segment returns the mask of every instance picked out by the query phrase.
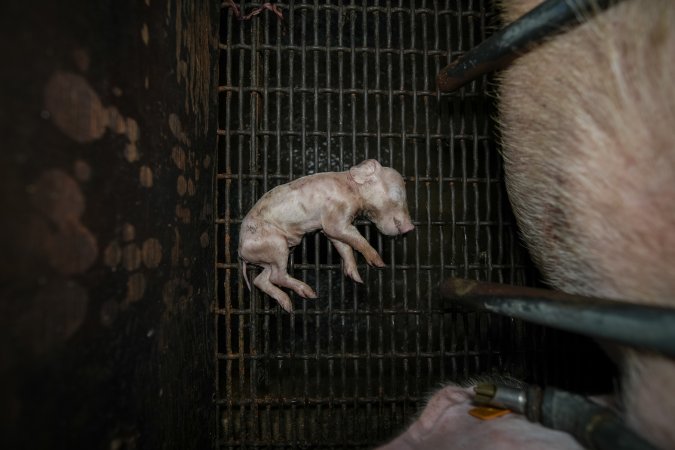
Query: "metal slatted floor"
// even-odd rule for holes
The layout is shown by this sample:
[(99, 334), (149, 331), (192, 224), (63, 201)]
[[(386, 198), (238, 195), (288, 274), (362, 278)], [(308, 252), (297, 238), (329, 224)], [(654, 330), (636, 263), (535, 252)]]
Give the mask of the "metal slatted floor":
[[(242, 22), (225, 3), (221, 27), (220, 102), (217, 192), (218, 278), (217, 332), (219, 443), (223, 447), (288, 446), (369, 447), (387, 440), (411, 419), (428, 394), (444, 380), (459, 380), (478, 374), (507, 372), (534, 381), (545, 381), (550, 371), (542, 364), (542, 352), (551, 333), (507, 319), (454, 310), (439, 302), (438, 283), (447, 276), (459, 276), (513, 284), (532, 283), (532, 268), (520, 244), (506, 197), (491, 117), (494, 105), (484, 78), (454, 94), (437, 94), (434, 77), (447, 62), (485, 38), (494, 19), (485, 1), (353, 1), (277, 3), (284, 20), (269, 11)], [(360, 254), (357, 259), (365, 284), (360, 287), (342, 275), (339, 255), (322, 234), (308, 235), (292, 254), (289, 272), (318, 290), (319, 299), (306, 301), (290, 293), (296, 312), (290, 316), (259, 291), (247, 291), (237, 259), (238, 231), (242, 218), (259, 197), (272, 187), (314, 172), (344, 170), (366, 158), (377, 158), (382, 164), (396, 168), (405, 177), (410, 210), (416, 230), (404, 238), (384, 238), (367, 221), (357, 221), (358, 228), (384, 258), (386, 269), (368, 268)], [(260, 3), (243, 3), (241, 11), (250, 11)], [(249, 278), (258, 271), (249, 267)]]

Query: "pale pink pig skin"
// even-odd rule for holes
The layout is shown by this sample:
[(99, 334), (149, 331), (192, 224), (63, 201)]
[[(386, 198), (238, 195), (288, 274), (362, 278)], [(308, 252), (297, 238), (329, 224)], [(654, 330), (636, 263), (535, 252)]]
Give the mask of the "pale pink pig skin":
[(449, 385), (436, 392), (429, 401), (417, 420), (401, 435), (389, 443), (379, 448), (379, 450), (411, 450), (434, 449), (453, 450), (470, 449), (511, 450), (539, 450), (543, 449), (568, 450), (579, 450), (583, 448), (569, 434), (546, 428), (539, 424), (528, 421), (524, 416), (512, 413), (489, 420), (478, 419), (469, 414), (470, 410), (475, 407), (472, 403), (472, 389)]
[(292, 312), (292, 305), (289, 297), (279, 286), (291, 289), (303, 298), (317, 298), (315, 291), (305, 283), (290, 276), (287, 272), (289, 249), (299, 244), (305, 234), (321, 229), (331, 241), (342, 258), (344, 274), (357, 282), (362, 283), (352, 248), (361, 253), (370, 265), (380, 267), (385, 265), (379, 254), (358, 231), (352, 223), (360, 214), (371, 220), (382, 234), (393, 236), (409, 232), (414, 229), (407, 207), (405, 185), (403, 178), (396, 170), (382, 166), (377, 160), (369, 159), (343, 172), (327, 172), (306, 176), (275, 188), (263, 195), (242, 221), (239, 242), (239, 256), (243, 263), (245, 273), (247, 263), (261, 266), (264, 270), (254, 279), (253, 284), (276, 300), (285, 311)]
[[(675, 308), (675, 26), (675, 2), (671, 0), (627, 0), (610, 7), (575, 29), (554, 38), (517, 60), (501, 74), (499, 113), (507, 190), (523, 237), (532, 256), (552, 287), (571, 293)], [(665, 449), (675, 449), (675, 360), (655, 353), (615, 347), (612, 352), (622, 371), (621, 397), (627, 424), (655, 445)], [(536, 6), (540, 0), (513, 0), (502, 3), (506, 23)]]

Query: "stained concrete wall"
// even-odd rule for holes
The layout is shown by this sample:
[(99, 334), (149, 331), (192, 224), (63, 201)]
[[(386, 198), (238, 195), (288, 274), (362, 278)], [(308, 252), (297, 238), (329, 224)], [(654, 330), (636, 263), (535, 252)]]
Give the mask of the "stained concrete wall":
[(39, 0), (35, 2), (9, 2), (0, 7), (0, 56), (0, 187), (0, 397), (1, 447), (6, 448), (212, 448), (215, 436), (213, 302), (214, 282), (213, 205), (217, 105), (218, 3), (211, 0), (151, 0), (139, 1)]

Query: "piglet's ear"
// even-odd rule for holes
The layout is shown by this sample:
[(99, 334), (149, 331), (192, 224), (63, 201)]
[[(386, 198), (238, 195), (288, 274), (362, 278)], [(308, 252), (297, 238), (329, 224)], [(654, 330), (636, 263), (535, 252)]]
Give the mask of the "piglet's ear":
[(364, 161), (358, 165), (354, 166), (349, 169), (350, 174), (354, 181), (359, 184), (363, 184), (371, 181), (375, 178), (382, 167), (378, 161), (373, 159), (369, 159)]

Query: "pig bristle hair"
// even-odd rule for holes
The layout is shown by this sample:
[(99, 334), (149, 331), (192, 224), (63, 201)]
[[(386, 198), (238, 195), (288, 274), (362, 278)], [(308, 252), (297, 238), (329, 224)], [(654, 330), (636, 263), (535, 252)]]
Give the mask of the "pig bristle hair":
[(426, 406), (434, 395), (440, 390), (449, 386), (456, 386), (466, 388), (474, 386), (481, 383), (493, 383), (511, 387), (522, 387), (526, 384), (510, 375), (490, 374), (482, 374), (455, 381), (449, 382), (448, 381), (439, 383), (429, 392), (424, 396), (425, 398), (423, 404), (416, 413), (412, 415), (404, 429), (406, 429), (413, 423), (419, 419)]
[(508, 375), (492, 374), (487, 374), (485, 375), (481, 375), (470, 377), (460, 382), (459, 385), (466, 388), (486, 383), (496, 384), (509, 387), (518, 388), (523, 387), (527, 384), (518, 379)]
[[(671, 0), (627, 0), (614, 5), (571, 31), (552, 38), (502, 72), (499, 96), (499, 118), (507, 188), (522, 235), (537, 265), (551, 285), (566, 292), (671, 306), (675, 303), (675, 68), (675, 2)], [(642, 352), (623, 352), (623, 396), (628, 422), (660, 447), (675, 448), (675, 428), (671, 425), (675, 410), (675, 396), (663, 394), (675, 391), (675, 361)], [(503, 1), (505, 23), (536, 6), (537, 0)]]

